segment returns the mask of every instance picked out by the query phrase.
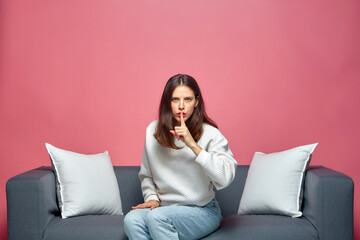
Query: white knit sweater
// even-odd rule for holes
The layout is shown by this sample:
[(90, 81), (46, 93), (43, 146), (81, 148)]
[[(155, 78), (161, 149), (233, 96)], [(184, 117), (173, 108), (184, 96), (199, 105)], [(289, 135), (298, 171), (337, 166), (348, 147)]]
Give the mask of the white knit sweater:
[(182, 141), (175, 139), (175, 144), (179, 147), (184, 147), (179, 150), (164, 147), (158, 143), (154, 136), (158, 121), (155, 120), (147, 127), (141, 167), (139, 174), (144, 201), (155, 200), (160, 201), (160, 206), (173, 205), (193, 205), (204, 206), (214, 198), (215, 194), (213, 184), (217, 190), (227, 187), (233, 181), (237, 164), (229, 147), (226, 139), (217, 128), (207, 124), (203, 124), (203, 134), (197, 144), (203, 149), (198, 156), (188, 147)]

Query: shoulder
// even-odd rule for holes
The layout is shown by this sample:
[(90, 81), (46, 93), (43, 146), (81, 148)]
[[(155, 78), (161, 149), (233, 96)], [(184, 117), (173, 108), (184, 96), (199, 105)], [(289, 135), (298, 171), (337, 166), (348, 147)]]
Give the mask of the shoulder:
[(221, 133), (219, 129), (215, 127), (205, 123), (203, 125), (203, 137), (207, 139), (211, 139), (224, 138), (223, 134)]
[(203, 124), (203, 133), (201, 137), (198, 142), (198, 143), (201, 147), (207, 151), (210, 151), (216, 149), (222, 148), (225, 152), (229, 149), (227, 140), (221, 132), (217, 128), (207, 124)]
[(158, 120), (155, 120), (153, 121), (148, 125), (146, 129), (146, 133), (147, 135), (150, 134), (154, 134), (156, 130), (158, 124)]

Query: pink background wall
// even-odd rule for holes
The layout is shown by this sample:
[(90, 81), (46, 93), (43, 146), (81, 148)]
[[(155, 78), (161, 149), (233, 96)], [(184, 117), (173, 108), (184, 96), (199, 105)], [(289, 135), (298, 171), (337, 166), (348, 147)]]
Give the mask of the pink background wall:
[[(357, 185), (359, 181), (360, 89), (360, 2), (355, 0), (333, 1), (301, 1), (193, 0), (177, 1), (159, 0), (107, 1), (81, 0), (55, 1), (43, 0), (1, 0), (0, 6), (0, 239), (6, 239), (6, 204), (5, 183), (11, 176), (50, 163), (44, 144), (48, 142), (58, 147), (84, 153), (96, 153), (109, 150), (113, 165), (140, 165), (146, 126), (157, 116), (157, 110), (163, 88), (168, 78), (176, 73), (188, 73), (197, 79), (202, 90), (209, 115), (216, 120), (222, 132), (228, 139), (238, 164), (249, 164), (255, 151), (270, 153), (305, 144), (320, 142), (312, 158), (312, 165), (320, 164), (348, 174)], [(355, 188), (355, 225), (360, 223), (359, 189)], [(355, 236), (360, 238), (360, 230), (355, 227)]]

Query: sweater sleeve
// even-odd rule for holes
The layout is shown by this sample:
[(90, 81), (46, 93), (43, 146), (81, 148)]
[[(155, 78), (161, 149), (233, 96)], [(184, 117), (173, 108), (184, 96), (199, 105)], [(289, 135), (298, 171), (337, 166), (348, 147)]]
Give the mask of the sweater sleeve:
[(208, 176), (212, 181), (213, 184), (216, 188), (218, 190), (222, 189), (228, 186), (233, 180), (235, 176), (235, 172), (237, 164), (229, 147), (227, 139), (218, 131), (219, 135), (215, 137), (217, 138), (211, 140), (206, 148), (202, 150), (198, 156), (196, 157), (195, 161), (201, 165)]
[(145, 142), (143, 152), (142, 161), (140, 169), (139, 176), (141, 184), (142, 193), (144, 198), (144, 202), (146, 202), (150, 200), (156, 200), (160, 202), (160, 201), (157, 194), (155, 184), (153, 180), (152, 173), (149, 164), (147, 151), (146, 146), (146, 139)]

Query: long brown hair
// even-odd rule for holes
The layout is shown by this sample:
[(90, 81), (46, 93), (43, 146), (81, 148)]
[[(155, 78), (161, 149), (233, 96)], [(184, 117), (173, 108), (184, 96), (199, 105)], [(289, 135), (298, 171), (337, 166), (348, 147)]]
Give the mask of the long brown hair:
[(187, 86), (193, 90), (195, 97), (198, 101), (198, 104), (190, 118), (185, 121), (186, 125), (196, 143), (202, 135), (203, 131), (202, 124), (206, 123), (217, 128), (218, 128), (215, 122), (208, 117), (205, 111), (205, 107), (204, 103), (199, 86), (194, 78), (188, 75), (184, 74), (178, 74), (171, 77), (167, 82), (164, 89), (161, 99), (159, 110), (159, 118), (157, 127), (154, 136), (161, 145), (167, 147), (175, 149), (182, 149), (175, 145), (174, 140), (174, 135), (169, 131), (174, 129), (176, 122), (172, 115), (171, 102), (173, 92), (175, 88), (181, 85)]

